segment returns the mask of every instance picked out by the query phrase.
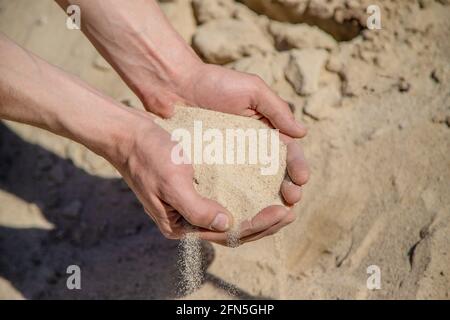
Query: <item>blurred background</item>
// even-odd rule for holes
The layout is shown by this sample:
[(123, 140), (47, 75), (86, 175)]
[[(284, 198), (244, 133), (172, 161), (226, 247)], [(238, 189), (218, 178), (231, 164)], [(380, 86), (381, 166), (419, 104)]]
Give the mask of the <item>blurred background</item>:
[[(164, 239), (116, 171), (105, 161), (80, 145), (36, 128), (4, 121), (0, 122), (0, 299), (21, 299), (138, 298), (142, 299), (199, 298), (276, 298), (305, 299), (450, 298), (450, 4), (448, 0), (376, 1), (381, 13), (381, 30), (367, 30), (367, 8), (373, 1), (323, 0), (166, 0), (159, 3), (173, 25), (205, 61), (259, 75), (281, 96), (290, 103), (297, 119), (307, 124), (310, 133), (301, 143), (311, 167), (311, 179), (296, 210), (299, 218), (281, 233), (282, 253), (275, 251), (273, 237), (233, 249), (204, 244), (206, 275), (204, 285), (187, 296), (177, 294), (177, 242)], [(141, 108), (141, 104), (79, 30), (67, 30), (65, 13), (51, 0), (0, 0), (0, 31), (30, 51), (80, 78), (131, 108)], [(82, 290), (68, 290), (66, 268), (74, 263), (82, 269)], [(367, 267), (377, 265), (381, 272), (381, 290), (369, 290)]]

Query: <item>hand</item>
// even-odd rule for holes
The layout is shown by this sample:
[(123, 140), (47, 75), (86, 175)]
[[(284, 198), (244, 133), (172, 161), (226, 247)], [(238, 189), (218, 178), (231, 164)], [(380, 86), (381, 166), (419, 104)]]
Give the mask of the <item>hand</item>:
[[(171, 140), (170, 134), (155, 124), (150, 116), (144, 113), (138, 121), (132, 120), (132, 126), (131, 140), (127, 144), (131, 146), (126, 153), (126, 160), (114, 155), (107, 158), (117, 168), (143, 205), (147, 213), (154, 221), (165, 237), (172, 239), (180, 239), (186, 231), (185, 220), (198, 228), (194, 231), (199, 233), (201, 238), (224, 245), (228, 245), (226, 231), (230, 228), (233, 222), (230, 214), (225, 208), (215, 201), (204, 198), (195, 191), (193, 183), (194, 174), (192, 166), (187, 164), (175, 164), (171, 158), (171, 152), (176, 143)], [(255, 240), (274, 233), (294, 219), (293, 213), (282, 206), (272, 206), (263, 210), (250, 221), (243, 222), (240, 227), (240, 242), (242, 243)]]
[[(103, 6), (101, 1), (76, 0), (83, 9), (84, 15), (82, 29), (94, 45), (142, 101), (146, 109), (162, 116), (169, 117), (173, 112), (173, 103), (180, 102), (195, 106), (205, 107), (218, 111), (259, 118), (281, 131), (283, 140), (287, 145), (287, 168), (289, 176), (281, 187), (281, 192), (288, 204), (294, 204), (301, 199), (301, 186), (308, 180), (308, 170), (301, 149), (293, 139), (303, 137), (307, 131), (296, 123), (288, 105), (267, 87), (258, 77), (216, 66), (204, 64), (190, 47), (182, 39), (171, 26), (160, 9), (156, 1), (113, 1), (109, 6)], [(243, 234), (250, 240), (272, 233), (294, 219), (293, 213), (282, 207), (269, 207), (256, 216)], [(219, 242), (217, 233), (204, 233), (204, 237)], [(70, 0), (57, 0), (65, 8)], [(134, 150), (142, 153), (149, 157), (148, 149)], [(148, 171), (148, 167), (143, 167), (143, 172), (132, 173), (138, 175)], [(139, 138), (143, 141), (151, 137)], [(144, 158), (143, 154), (135, 159)], [(170, 169), (165, 173), (170, 176)], [(97, 19), (100, 15), (105, 19)]]
[(169, 90), (161, 91), (157, 94), (152, 90), (151, 94), (144, 95), (144, 104), (147, 110), (165, 117), (171, 116), (173, 112), (173, 105), (177, 102), (182, 102), (186, 104), (228, 113), (257, 118), (280, 130), (280, 137), (287, 146), (287, 168), (289, 177), (282, 183), (281, 192), (287, 204), (293, 205), (301, 199), (301, 186), (307, 182), (309, 175), (308, 168), (302, 150), (293, 138), (302, 138), (306, 133), (306, 129), (295, 120), (288, 104), (272, 91), (259, 77), (252, 75), (231, 70), (218, 66), (198, 63), (193, 65), (190, 75), (185, 75), (182, 81), (178, 81), (178, 86), (171, 85)]

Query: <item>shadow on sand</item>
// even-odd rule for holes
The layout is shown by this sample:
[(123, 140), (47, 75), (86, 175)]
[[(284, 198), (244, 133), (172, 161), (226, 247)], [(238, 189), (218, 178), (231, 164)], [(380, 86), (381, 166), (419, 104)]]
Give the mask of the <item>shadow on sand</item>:
[[(167, 299), (179, 297), (177, 283), (180, 275), (177, 268), (178, 242), (165, 239), (145, 214), (140, 204), (121, 178), (104, 178), (92, 175), (74, 165), (71, 160), (64, 159), (39, 146), (28, 143), (0, 122), (0, 189), (39, 207), (46, 220), (55, 225), (52, 230), (36, 228), (20, 228), (0, 226), (0, 276), (9, 281), (25, 298), (32, 299)], [(204, 280), (242, 300), (257, 298), (211, 274), (206, 273)], [(76, 264), (81, 268), (81, 290), (68, 290), (66, 286), (66, 267)], [(204, 265), (209, 266), (214, 258), (214, 249), (210, 244), (204, 243), (205, 260)], [(3, 207), (3, 213), (14, 208)], [(13, 215), (13, 211), (6, 214)]]

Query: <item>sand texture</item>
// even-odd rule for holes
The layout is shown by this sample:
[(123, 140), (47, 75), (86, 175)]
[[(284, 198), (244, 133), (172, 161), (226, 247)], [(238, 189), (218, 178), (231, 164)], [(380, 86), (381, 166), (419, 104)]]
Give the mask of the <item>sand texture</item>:
[[(271, 205), (283, 205), (280, 193), (280, 187), (285, 175), (286, 167), (286, 146), (280, 141), (277, 156), (279, 165), (273, 175), (261, 175), (261, 167), (267, 167), (260, 164), (249, 164), (249, 143), (246, 139), (245, 150), (247, 151), (244, 164), (238, 164), (236, 154), (234, 164), (207, 164), (203, 159), (200, 164), (195, 162), (192, 156), (190, 157), (194, 167), (194, 186), (201, 195), (219, 202), (233, 215), (236, 227), (244, 220), (252, 217), (265, 208)], [(223, 157), (225, 161), (227, 142), (235, 145), (235, 151), (237, 151), (236, 139), (232, 141), (225, 141), (227, 129), (256, 130), (268, 128), (264, 123), (255, 119), (196, 108), (190, 108), (177, 105), (175, 114), (171, 119), (165, 120), (158, 119), (157, 123), (170, 132), (176, 129), (183, 128), (190, 132), (194, 140), (194, 121), (202, 122), (202, 131), (205, 132), (209, 129), (218, 129), (224, 138)], [(270, 155), (270, 145), (261, 140), (261, 144), (265, 144)], [(204, 142), (203, 150), (209, 142)], [(194, 152), (194, 146), (192, 146), (192, 155)]]
[[(298, 219), (286, 228), (277, 243), (271, 237), (233, 249), (202, 243), (202, 264), (206, 270), (199, 288), (181, 297), (187, 299), (241, 298), (338, 299), (450, 299), (450, 6), (449, 1), (377, 1), (382, 13), (382, 30), (362, 29), (367, 18), (365, 10), (372, 1), (267, 0), (173, 0), (160, 3), (166, 14), (204, 60), (241, 71), (257, 74), (275, 91), (292, 105), (295, 117), (308, 126), (308, 136), (300, 141), (311, 169), (311, 179), (303, 191), (302, 202), (294, 209)], [(175, 297), (179, 272), (177, 262), (178, 242), (164, 239), (118, 174), (106, 161), (77, 144), (35, 128), (8, 122), (0, 122), (0, 298), (117, 298), (166, 299)], [(65, 29), (65, 15), (53, 1), (0, 0), (0, 30), (26, 48), (81, 78), (100, 90), (131, 107), (142, 109), (141, 104), (80, 32)], [(247, 202), (260, 196), (246, 192), (230, 196), (225, 190), (236, 190), (241, 182), (231, 175), (218, 182), (200, 181), (211, 195), (224, 202), (234, 212), (245, 201), (249, 211), (258, 211), (257, 204)], [(78, 264), (82, 271), (82, 291), (66, 290), (67, 265)], [(377, 265), (381, 273), (381, 288), (373, 291), (367, 288), (368, 267)], [(212, 124), (221, 126), (223, 122), (212, 119)], [(234, 184), (232, 189), (218, 184)]]

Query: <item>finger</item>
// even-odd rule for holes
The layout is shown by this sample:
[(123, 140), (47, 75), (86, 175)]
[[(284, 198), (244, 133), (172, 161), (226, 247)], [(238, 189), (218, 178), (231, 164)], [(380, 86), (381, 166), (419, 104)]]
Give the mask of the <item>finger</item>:
[(240, 226), (240, 230), (239, 234), (240, 238), (244, 237), (261, 232), (268, 229), (274, 225), (280, 222), (289, 212), (287, 208), (283, 206), (279, 205), (273, 205), (263, 209), (256, 215), (252, 218), (248, 220), (241, 222)]
[[(270, 228), (278, 223), (284, 219), (289, 212), (285, 207), (278, 205), (273, 205), (275, 206), (270, 206), (262, 210), (255, 216), (251, 219), (241, 222), (238, 235), (240, 238), (260, 233)], [(234, 244), (235, 240), (230, 242), (227, 234), (222, 232), (214, 232), (207, 230), (203, 230), (199, 229), (198, 232), (200, 238), (204, 240), (211, 241), (223, 245), (228, 246), (232, 243)]]
[(281, 187), (281, 193), (286, 203), (290, 205), (294, 205), (296, 203), (300, 201), (302, 193), (301, 187), (293, 183), (291, 179), (288, 177), (282, 182)]
[(226, 231), (232, 226), (232, 215), (221, 205), (215, 201), (200, 196), (194, 188), (191, 181), (180, 182), (174, 191), (175, 195), (168, 203), (172, 205), (174, 209), (178, 211), (188, 222), (195, 226), (216, 231)]
[(309, 170), (303, 152), (298, 143), (293, 139), (287, 146), (287, 156), (286, 161), (288, 174), (293, 183), (300, 186), (305, 184), (309, 178)]
[(162, 234), (168, 239), (181, 239), (185, 232), (183, 225), (179, 221), (176, 215), (179, 217), (181, 215), (167, 212), (163, 204), (158, 200), (156, 200), (150, 205), (151, 209), (144, 207), (145, 211), (158, 227)]
[(296, 138), (300, 138), (305, 136), (307, 132), (306, 128), (302, 125), (296, 121), (287, 103), (274, 93), (265, 85), (264, 86), (263, 93), (260, 98), (256, 110), (267, 118), (268, 118), (272, 125), (283, 133)]
[(242, 244), (258, 240), (264, 237), (272, 235), (276, 233), (281, 229), (294, 221), (295, 221), (296, 216), (295, 215), (292, 211), (289, 211), (289, 212), (282, 221), (273, 226), (268, 229), (256, 234), (251, 235), (243, 238), (241, 238), (240, 243)]
[(216, 243), (225, 246), (229, 246), (229, 237), (227, 233), (221, 232), (217, 232), (206, 230), (200, 230), (196, 233), (198, 234), (200, 239)]

